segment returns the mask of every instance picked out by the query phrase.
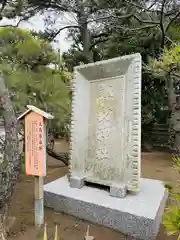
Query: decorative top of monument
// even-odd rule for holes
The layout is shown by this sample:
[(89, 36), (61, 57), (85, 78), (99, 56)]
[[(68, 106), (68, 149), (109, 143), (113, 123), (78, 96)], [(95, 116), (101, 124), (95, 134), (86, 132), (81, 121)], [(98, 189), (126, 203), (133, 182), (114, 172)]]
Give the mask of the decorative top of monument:
[(134, 53), (136, 54), (125, 55), (127, 56), (122, 56), (111, 59), (106, 60), (98, 61), (94, 63), (90, 63), (83, 65), (77, 66), (74, 68), (75, 78), (78, 77), (79, 73), (82, 77), (84, 77), (90, 82), (98, 79), (100, 80), (101, 79), (110, 78), (126, 74), (130, 65), (137, 61), (141, 62), (141, 54), (139, 53)]
[(34, 112), (35, 112), (40, 115), (47, 119), (55, 119), (53, 118), (55, 117), (50, 114), (32, 105), (27, 105), (27, 107), (28, 109), (17, 118), (18, 120), (22, 119), (28, 114), (33, 111)]
[(91, 63), (86, 64), (82, 64), (78, 66), (76, 66), (75, 65), (74, 70), (78, 70), (82, 68), (89, 67), (96, 65), (98, 66), (101, 65), (107, 64), (111, 63), (109, 62), (114, 63), (120, 60), (128, 60), (137, 59), (141, 60), (141, 54), (139, 53), (134, 53), (132, 54), (126, 55), (113, 58), (111, 58), (107, 60), (103, 60)]

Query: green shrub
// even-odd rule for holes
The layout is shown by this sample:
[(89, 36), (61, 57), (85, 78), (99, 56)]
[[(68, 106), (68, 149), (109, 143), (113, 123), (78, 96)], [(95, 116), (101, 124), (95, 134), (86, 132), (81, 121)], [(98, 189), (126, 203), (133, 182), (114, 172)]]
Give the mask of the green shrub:
[[(180, 186), (177, 182), (177, 185), (175, 189), (171, 188), (167, 188), (170, 194), (171, 199), (171, 203), (167, 209), (166, 210), (164, 216), (163, 224), (167, 230), (168, 235), (170, 235), (179, 234), (178, 240), (180, 240), (180, 196), (179, 187)], [(173, 157), (174, 166), (175, 168), (178, 172), (180, 175), (180, 157)], [(179, 179), (178, 180), (179, 182)]]

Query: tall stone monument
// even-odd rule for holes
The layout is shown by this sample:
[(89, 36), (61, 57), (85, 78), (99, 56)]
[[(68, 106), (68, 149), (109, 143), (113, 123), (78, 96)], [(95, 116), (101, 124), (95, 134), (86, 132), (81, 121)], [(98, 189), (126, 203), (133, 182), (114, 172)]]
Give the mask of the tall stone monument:
[(75, 75), (73, 84), (74, 90), (73, 98), (71, 144), (71, 155), (70, 170), (71, 174), (70, 181), (71, 187), (81, 188), (86, 181), (110, 186), (110, 195), (118, 197), (125, 197), (127, 190), (136, 192), (140, 190), (139, 181), (140, 183), (140, 170), (141, 130), (141, 58), (140, 54), (135, 54), (106, 61), (102, 61), (94, 64), (83, 65), (75, 68)]
[[(62, 211), (82, 219), (86, 220), (106, 226), (132, 236), (136, 239), (148, 240), (155, 239), (158, 231), (167, 197), (167, 193), (162, 182), (156, 180), (140, 178), (141, 154), (141, 57), (139, 53), (80, 66), (76, 67), (74, 71), (72, 111), (71, 140), (70, 160), (68, 177), (62, 177), (44, 186), (44, 197), (46, 206), (53, 208), (57, 211)], [(86, 184), (89, 182), (104, 185), (110, 187), (109, 191), (98, 187)]]

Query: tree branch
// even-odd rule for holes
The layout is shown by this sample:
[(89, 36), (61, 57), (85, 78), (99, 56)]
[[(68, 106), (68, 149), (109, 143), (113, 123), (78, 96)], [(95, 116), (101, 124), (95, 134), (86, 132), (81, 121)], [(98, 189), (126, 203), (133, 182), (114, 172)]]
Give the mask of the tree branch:
[(180, 74), (174, 73), (172, 73), (172, 75), (180, 79)]
[(105, 20), (110, 18), (121, 19), (129, 18), (133, 16), (133, 14), (127, 14), (122, 16), (118, 16), (114, 15), (116, 16), (110, 15), (101, 17), (89, 20), (89, 21), (86, 22), (88, 23), (97, 22), (98, 21)]
[(163, 21), (164, 17), (164, 9), (166, 0), (162, 0), (162, 3), (160, 17), (160, 21), (159, 25), (160, 23), (160, 28), (162, 33), (161, 40), (161, 49), (165, 48), (164, 47), (165, 41), (165, 33)]
[(164, 37), (175, 46), (177, 46), (177, 43), (175, 42), (167, 36)]
[(9, 24), (1, 25), (0, 24), (0, 28), (7, 27), (18, 27), (19, 25), (23, 20), (24, 19), (20, 19), (17, 23), (16, 25)]
[[(137, 15), (131, 14), (125, 14), (127, 15), (119, 16), (112, 16), (112, 15), (100, 17), (95, 19), (90, 19), (92, 20), (87, 21), (87, 23), (98, 22), (96, 21), (104, 20), (109, 18), (120, 19), (126, 19), (132, 17), (133, 17), (138, 21), (141, 23), (150, 24), (156, 25), (160, 23), (159, 22), (155, 22), (143, 20), (136, 16)], [(60, 33), (62, 31), (66, 29), (75, 28), (79, 28), (79, 29), (83, 27), (84, 26), (76, 25), (69, 25), (71, 26), (66, 26), (61, 28), (54, 33), (49, 38), (50, 41), (54, 40)], [(145, 27), (137, 28), (134, 30), (145, 29), (153, 26), (143, 26)], [(101, 33), (101, 35), (104, 35), (104, 33)], [(99, 37), (98, 35), (97, 37)]]
[(50, 42), (51, 41), (55, 39), (60, 33), (62, 31), (66, 29), (75, 28), (81, 28), (81, 26), (75, 25), (71, 25), (63, 27), (58, 30), (53, 34), (51, 35), (53, 36), (49, 37)]
[(69, 160), (69, 153), (64, 153), (66, 152), (62, 153), (58, 153), (52, 150), (48, 147), (47, 146), (47, 151), (48, 155), (56, 159), (62, 161), (67, 167)]
[(90, 46), (89, 50), (90, 50), (99, 43), (106, 42), (107, 41), (109, 36), (111, 33), (111, 31), (107, 31), (109, 32), (100, 33), (96, 35), (93, 36), (92, 34), (91, 37), (94, 41)]
[(89, 50), (93, 50), (91, 49), (97, 45), (97, 44), (105, 42), (109, 39), (107, 38), (105, 39), (100, 39), (96, 40), (93, 44), (92, 43), (89, 49)]
[(116, 27), (116, 29), (120, 29), (125, 30), (126, 33), (129, 32), (133, 31), (132, 32), (136, 31), (140, 31), (145, 29), (157, 27), (154, 25), (147, 25), (145, 26), (144, 26), (132, 29), (127, 28), (119, 26)]
[(168, 31), (170, 27), (173, 23), (180, 15), (180, 10), (170, 21), (167, 26), (165, 30), (167, 32)]
[(94, 39), (102, 37), (107, 37), (112, 33), (110, 32), (103, 32), (105, 33), (101, 33), (97, 35), (92, 36), (94, 35), (92, 35), (90, 36)]
[(43, 0), (42, 1), (38, 1), (39, 9), (39, 10), (46, 9), (46, 10), (48, 9), (57, 10), (63, 12), (67, 12), (71, 11), (76, 13), (77, 12), (74, 7), (75, 6), (70, 6), (67, 4), (68, 5), (61, 4), (57, 4), (57, 1), (48, 1), (48, 2)]
[(177, 9), (172, 9), (174, 10), (167, 11), (165, 14), (166, 17), (169, 17), (177, 13)]
[(160, 23), (157, 21), (153, 21), (143, 20), (138, 17), (137, 16), (133, 14), (133, 17), (141, 23), (149, 24), (153, 24), (156, 25)]
[(155, 0), (147, 9), (148, 11), (152, 9), (151, 8), (158, 2)]
[(153, 21), (144, 20), (139, 18), (137, 15), (133, 14), (127, 14), (125, 15), (119, 16), (113, 15), (105, 16), (94, 19), (87, 21), (87, 23), (97, 22), (97, 21), (109, 19), (109, 18), (113, 19), (113, 18), (117, 20), (118, 18), (118, 20), (127, 19), (132, 17), (132, 18), (134, 17), (138, 22), (148, 24), (155, 24), (155, 25), (159, 24), (159, 22)]
[(24, 12), (23, 16), (20, 17), (16, 25), (10, 24), (0, 25), (0, 28), (5, 27), (19, 27), (19, 26), (22, 21), (26, 21), (34, 15), (35, 15), (36, 11), (37, 13), (38, 8), (37, 7), (32, 9), (31, 9), (26, 12)]
[(2, 4), (2, 6), (0, 10), (0, 15), (2, 13), (7, 3), (7, 0), (4, 0)]
[(133, 3), (133, 2), (128, 0), (124, 0), (125, 2), (130, 4), (131, 5), (144, 11), (151, 12), (160, 12), (160, 10), (151, 10), (151, 9), (155, 4), (156, 3), (151, 4), (151, 6), (147, 8), (139, 5), (135, 3)]

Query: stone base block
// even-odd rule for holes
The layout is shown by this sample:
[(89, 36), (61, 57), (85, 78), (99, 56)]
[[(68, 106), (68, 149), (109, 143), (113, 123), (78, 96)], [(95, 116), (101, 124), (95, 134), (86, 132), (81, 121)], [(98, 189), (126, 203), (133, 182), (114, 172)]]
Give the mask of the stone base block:
[(62, 177), (44, 186), (44, 195), (45, 205), (58, 211), (61, 211), (85, 220), (111, 228), (133, 237), (136, 239), (149, 240), (155, 239), (158, 232), (161, 220), (168, 194), (166, 192), (162, 182), (156, 180), (146, 179), (141, 179), (141, 191), (136, 195), (129, 194), (124, 198), (111, 197), (108, 191), (96, 188), (85, 186), (80, 189), (70, 187), (67, 177)]
[(79, 189), (83, 187), (85, 183), (84, 182), (84, 178), (74, 177), (70, 177), (70, 187), (73, 188), (78, 188)]
[(125, 184), (119, 184), (117, 185), (111, 185), (110, 188), (110, 196), (120, 198), (125, 198), (127, 194), (127, 185)]

